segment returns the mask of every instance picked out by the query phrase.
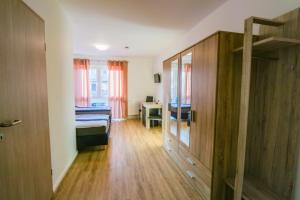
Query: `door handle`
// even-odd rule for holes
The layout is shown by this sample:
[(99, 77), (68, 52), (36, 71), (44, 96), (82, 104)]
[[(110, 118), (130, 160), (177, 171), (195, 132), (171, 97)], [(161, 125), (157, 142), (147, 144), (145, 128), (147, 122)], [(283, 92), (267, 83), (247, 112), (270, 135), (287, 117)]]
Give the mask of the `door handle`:
[(22, 120), (16, 120), (12, 121), (0, 122), (0, 126), (1, 128), (5, 128), (15, 126), (22, 123)]

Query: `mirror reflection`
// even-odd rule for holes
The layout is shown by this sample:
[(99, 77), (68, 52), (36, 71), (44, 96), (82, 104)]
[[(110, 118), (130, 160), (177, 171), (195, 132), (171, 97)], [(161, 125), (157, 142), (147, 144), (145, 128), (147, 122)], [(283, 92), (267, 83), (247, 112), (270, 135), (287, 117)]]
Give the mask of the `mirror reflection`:
[(192, 53), (185, 54), (187, 55), (182, 56), (181, 75), (181, 110), (180, 131), (180, 141), (186, 145), (189, 146), (190, 140), (190, 133), (191, 113), (191, 83), (192, 57)]
[(172, 135), (177, 136), (177, 120), (178, 94), (178, 67), (179, 69), (178, 59), (171, 62), (171, 74), (170, 93), (170, 99), (168, 104), (169, 116), (169, 130)]

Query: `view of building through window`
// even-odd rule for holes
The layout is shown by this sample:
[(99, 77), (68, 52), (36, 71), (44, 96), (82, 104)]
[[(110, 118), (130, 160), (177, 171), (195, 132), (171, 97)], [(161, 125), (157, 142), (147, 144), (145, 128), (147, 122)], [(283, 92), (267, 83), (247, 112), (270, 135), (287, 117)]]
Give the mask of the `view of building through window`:
[(91, 64), (89, 72), (90, 92), (90, 97), (91, 105), (94, 106), (99, 106), (108, 105), (108, 101), (109, 81), (109, 73), (107, 65), (103, 63), (95, 61), (94, 60)]

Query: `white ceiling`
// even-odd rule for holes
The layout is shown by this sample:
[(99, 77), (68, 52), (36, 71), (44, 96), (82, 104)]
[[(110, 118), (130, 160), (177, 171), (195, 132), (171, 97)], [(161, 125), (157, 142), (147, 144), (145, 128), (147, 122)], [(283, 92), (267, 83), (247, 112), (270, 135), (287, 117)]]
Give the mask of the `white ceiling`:
[[(198, 22), (227, 0), (61, 0), (66, 11), (72, 21), (74, 37), (74, 54), (110, 56), (156, 56), (165, 48), (175, 42), (177, 38), (193, 27)], [(110, 49), (104, 52), (99, 51), (93, 45), (96, 43), (102, 43), (110, 45)], [(129, 49), (125, 49), (124, 46), (129, 46)]]

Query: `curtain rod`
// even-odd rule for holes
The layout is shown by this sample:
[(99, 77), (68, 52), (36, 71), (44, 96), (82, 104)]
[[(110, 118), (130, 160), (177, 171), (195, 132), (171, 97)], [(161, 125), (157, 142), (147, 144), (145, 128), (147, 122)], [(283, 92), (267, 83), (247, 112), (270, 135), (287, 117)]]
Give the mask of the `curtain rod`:
[(114, 59), (100, 59), (88, 57), (80, 56), (76, 56), (78, 57), (74, 57), (74, 59), (88, 59), (92, 62), (104, 62), (113, 61), (124, 62), (124, 61), (129, 63), (129, 62), (128, 60)]

